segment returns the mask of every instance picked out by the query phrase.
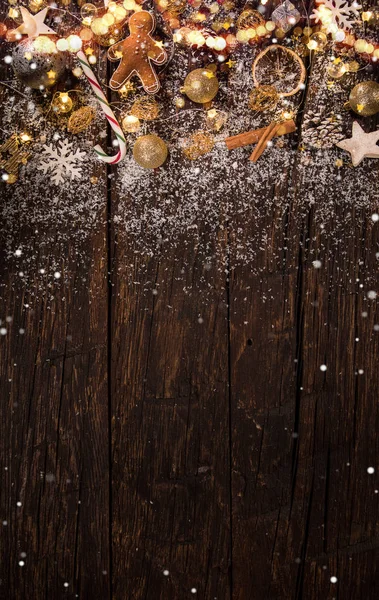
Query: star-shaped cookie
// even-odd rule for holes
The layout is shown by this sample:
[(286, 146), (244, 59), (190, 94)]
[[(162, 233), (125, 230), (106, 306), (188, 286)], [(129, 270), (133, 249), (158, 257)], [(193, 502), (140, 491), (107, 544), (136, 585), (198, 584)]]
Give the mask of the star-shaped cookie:
[(56, 33), (44, 23), (46, 16), (48, 8), (47, 7), (42, 10), (34, 15), (30, 14), (28, 10), (24, 7), (20, 7), (21, 12), (23, 20), (23, 23), (13, 32), (16, 34), (27, 34), (29, 38), (34, 38), (40, 35), (56, 35)]
[(352, 159), (352, 163), (354, 167), (359, 165), (364, 158), (379, 158), (379, 147), (377, 143), (379, 140), (379, 130), (367, 134), (361, 127), (358, 122), (354, 121), (352, 129), (352, 137), (342, 140), (336, 144), (338, 147), (350, 153)]

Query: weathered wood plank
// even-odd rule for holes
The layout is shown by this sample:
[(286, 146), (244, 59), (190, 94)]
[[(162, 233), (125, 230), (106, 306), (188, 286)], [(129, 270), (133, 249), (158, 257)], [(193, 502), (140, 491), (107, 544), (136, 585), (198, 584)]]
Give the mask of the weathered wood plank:
[[(81, 181), (76, 181), (73, 188), (65, 195), (46, 179), (43, 183), (33, 170), (33, 186), (22, 193), (23, 181), (1, 189), (2, 215), (1, 245), (4, 259), (0, 276), (0, 318), (7, 335), (0, 335), (0, 425), (0, 513), (1, 525), (0, 598), (39, 600), (43, 598), (77, 597), (110, 598), (109, 505), (109, 468), (107, 308), (106, 169), (89, 161)], [(94, 201), (89, 212), (82, 199), (87, 194), (91, 174), (99, 178), (98, 187), (90, 192), (103, 198), (97, 214)], [(17, 128), (29, 127), (25, 116), (25, 101), (20, 98)], [(32, 170), (38, 158), (33, 148), (30, 163)], [(9, 122), (4, 122), (1, 136), (9, 134)], [(82, 224), (95, 221), (91, 234)], [(21, 255), (11, 259), (9, 253), (22, 248)], [(13, 92), (3, 93), (5, 107)], [(82, 229), (87, 238), (80, 240)]]

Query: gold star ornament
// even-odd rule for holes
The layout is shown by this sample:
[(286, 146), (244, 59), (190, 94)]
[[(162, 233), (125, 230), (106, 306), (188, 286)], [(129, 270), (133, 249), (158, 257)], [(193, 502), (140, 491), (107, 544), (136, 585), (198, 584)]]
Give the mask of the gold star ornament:
[(26, 34), (30, 38), (34, 38), (40, 35), (57, 35), (54, 31), (44, 23), (46, 16), (48, 8), (47, 7), (42, 10), (33, 16), (25, 7), (20, 7), (21, 12), (23, 20), (23, 22), (18, 28), (14, 30), (13, 34)]
[(379, 158), (379, 148), (378, 144), (379, 138), (379, 130), (367, 134), (361, 127), (358, 122), (354, 121), (352, 129), (352, 137), (343, 140), (337, 143), (336, 146), (350, 153), (353, 166), (356, 167), (362, 162), (364, 158)]

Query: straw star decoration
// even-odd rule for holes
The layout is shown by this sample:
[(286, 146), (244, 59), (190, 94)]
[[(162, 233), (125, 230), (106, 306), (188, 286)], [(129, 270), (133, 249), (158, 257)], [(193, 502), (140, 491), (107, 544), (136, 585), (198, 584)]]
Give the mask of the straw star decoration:
[(23, 23), (13, 32), (16, 34), (27, 34), (29, 38), (34, 38), (40, 35), (55, 35), (56, 33), (49, 27), (44, 23), (46, 16), (48, 8), (47, 7), (42, 10), (34, 15), (30, 14), (28, 10), (24, 7), (20, 7), (21, 12), (23, 20)]
[(366, 133), (359, 124), (359, 123), (355, 121), (352, 128), (352, 137), (342, 140), (336, 144), (338, 147), (350, 153), (353, 166), (357, 166), (362, 162), (364, 158), (379, 158), (379, 147), (377, 144), (379, 140), (379, 130), (370, 133)]

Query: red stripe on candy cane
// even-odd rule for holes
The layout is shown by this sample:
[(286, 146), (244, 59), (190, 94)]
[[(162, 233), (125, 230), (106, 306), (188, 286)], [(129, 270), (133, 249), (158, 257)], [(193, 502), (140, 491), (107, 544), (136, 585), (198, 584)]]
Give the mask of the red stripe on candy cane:
[(116, 164), (124, 158), (126, 154), (126, 142), (121, 128), (104, 94), (100, 85), (91, 69), (86, 57), (82, 51), (78, 51), (77, 57), (82, 66), (84, 72), (106, 117), (117, 137), (119, 141), (119, 150), (116, 156), (112, 157), (107, 155), (99, 145), (94, 148), (99, 155), (99, 159), (109, 164)]

